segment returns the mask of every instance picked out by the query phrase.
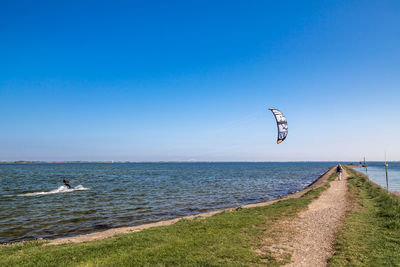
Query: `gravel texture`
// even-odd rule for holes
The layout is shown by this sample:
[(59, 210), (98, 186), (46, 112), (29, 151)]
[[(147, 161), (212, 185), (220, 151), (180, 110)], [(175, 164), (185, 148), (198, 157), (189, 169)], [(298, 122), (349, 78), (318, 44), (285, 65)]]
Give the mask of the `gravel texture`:
[(298, 217), (291, 221), (285, 224), (290, 227), (292, 231), (285, 231), (291, 235), (281, 239), (281, 243), (277, 246), (286, 250), (292, 254), (291, 263), (286, 266), (327, 266), (327, 260), (334, 254), (334, 247), (335, 235), (345, 214), (347, 207), (347, 179), (348, 175), (344, 170), (341, 181), (335, 180), (330, 183), (330, 188), (322, 192), (321, 196), (310, 204), (307, 210), (300, 212)]

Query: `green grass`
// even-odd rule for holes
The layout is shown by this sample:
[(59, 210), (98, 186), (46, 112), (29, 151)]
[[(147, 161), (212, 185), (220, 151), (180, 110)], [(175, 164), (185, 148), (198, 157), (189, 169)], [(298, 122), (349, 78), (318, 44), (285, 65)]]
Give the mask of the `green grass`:
[(329, 183), (321, 187), (310, 191), (301, 198), (295, 199), (283, 200), (269, 206), (245, 209), (239, 208), (231, 212), (223, 212), (208, 218), (199, 218), (192, 220), (182, 220), (175, 224), (168, 226), (151, 228), (137, 233), (127, 234), (103, 240), (77, 244), (71, 244), (52, 246), (43, 246), (44, 242), (30, 242), (0, 247), (0, 266), (91, 266), (97, 265), (106, 266), (241, 266), (257, 266), (261, 265), (278, 266), (290, 261), (290, 255), (284, 258), (277, 258), (270, 254), (256, 254), (255, 250), (262, 247), (264, 238), (276, 234), (270, 230), (276, 222), (295, 215), (304, 208), (324, 190), (329, 187)]
[(356, 174), (353, 170), (347, 169), (351, 177), (349, 180), (349, 186), (350, 198), (353, 205), (352, 209), (346, 217), (338, 235), (335, 255), (330, 259), (329, 266), (400, 266), (400, 199), (388, 193), (382, 188), (372, 183), (365, 178)]

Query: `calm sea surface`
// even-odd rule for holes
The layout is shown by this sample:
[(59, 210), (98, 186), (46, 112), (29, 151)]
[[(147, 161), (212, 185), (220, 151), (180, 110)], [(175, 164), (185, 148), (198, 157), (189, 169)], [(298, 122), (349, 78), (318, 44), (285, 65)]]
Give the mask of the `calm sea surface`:
[[(81, 164), (0, 164), (0, 243), (43, 238), (48, 239), (88, 233), (102, 230), (113, 227), (137, 225), (236, 206), (270, 200), (305, 188), (335, 163), (323, 162), (311, 163), (144, 163), (110, 164), (85, 163)], [(73, 188), (68, 190), (61, 181), (64, 175)]]
[[(385, 171), (384, 162), (368, 162), (368, 168), (354, 168), (360, 171), (367, 174), (371, 180), (380, 185), (386, 188), (386, 175)], [(400, 192), (400, 162), (388, 162), (388, 171), (389, 191), (395, 191)]]

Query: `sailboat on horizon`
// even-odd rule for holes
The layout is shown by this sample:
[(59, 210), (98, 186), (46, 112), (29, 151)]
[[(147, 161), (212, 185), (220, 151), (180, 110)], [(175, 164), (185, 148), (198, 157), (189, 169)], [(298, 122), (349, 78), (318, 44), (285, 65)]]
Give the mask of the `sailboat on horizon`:
[(368, 164), (366, 164), (366, 161), (364, 156), (362, 167), (368, 167)]

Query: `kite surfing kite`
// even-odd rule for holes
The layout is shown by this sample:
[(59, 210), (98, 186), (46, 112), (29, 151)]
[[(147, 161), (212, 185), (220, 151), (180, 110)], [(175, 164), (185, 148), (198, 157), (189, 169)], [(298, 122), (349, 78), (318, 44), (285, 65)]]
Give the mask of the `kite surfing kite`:
[(288, 133), (288, 129), (287, 120), (283, 114), (278, 110), (273, 108), (269, 108), (275, 117), (277, 124), (278, 129), (278, 133), (277, 144), (279, 144), (286, 139)]

